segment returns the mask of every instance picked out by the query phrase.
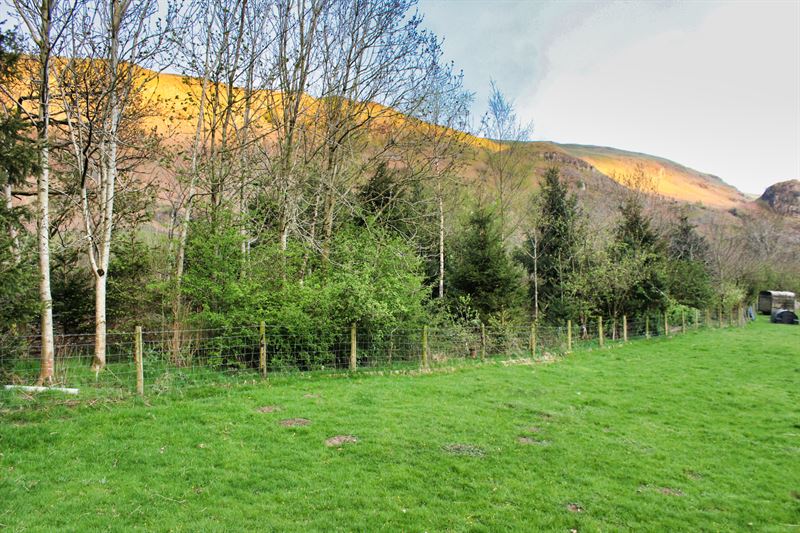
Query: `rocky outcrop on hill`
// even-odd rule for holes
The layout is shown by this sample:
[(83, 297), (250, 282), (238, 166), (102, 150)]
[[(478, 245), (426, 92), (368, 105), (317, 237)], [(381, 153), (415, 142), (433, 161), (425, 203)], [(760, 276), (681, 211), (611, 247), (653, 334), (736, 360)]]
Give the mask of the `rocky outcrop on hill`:
[(777, 183), (767, 188), (759, 199), (762, 202), (766, 204), (775, 211), (782, 214), (800, 218), (800, 180), (795, 179)]

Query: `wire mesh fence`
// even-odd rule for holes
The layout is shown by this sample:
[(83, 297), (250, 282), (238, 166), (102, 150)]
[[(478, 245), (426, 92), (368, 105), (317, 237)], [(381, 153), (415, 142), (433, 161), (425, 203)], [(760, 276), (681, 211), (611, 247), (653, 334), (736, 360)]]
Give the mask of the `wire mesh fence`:
[[(106, 357), (103, 365), (94, 364), (95, 335), (56, 335), (55, 342), (53, 385), (64, 388), (114, 389), (126, 392), (156, 393), (195, 384), (264, 379), (269, 376), (303, 373), (390, 371), (417, 371), (506, 359), (552, 359), (577, 349), (601, 348), (637, 339), (676, 335), (699, 329), (740, 326), (747, 322), (740, 307), (725, 314), (722, 310), (691, 310), (668, 314), (654, 314), (630, 319), (625, 316), (608, 319), (596, 318), (567, 322), (562, 325), (520, 324), (479, 324), (374, 330), (355, 324), (345, 330), (293, 331), (287, 327), (259, 324), (230, 328), (119, 332), (106, 335)], [(40, 375), (41, 337), (8, 334), (0, 337), (0, 382), (10, 387), (35, 385)]]

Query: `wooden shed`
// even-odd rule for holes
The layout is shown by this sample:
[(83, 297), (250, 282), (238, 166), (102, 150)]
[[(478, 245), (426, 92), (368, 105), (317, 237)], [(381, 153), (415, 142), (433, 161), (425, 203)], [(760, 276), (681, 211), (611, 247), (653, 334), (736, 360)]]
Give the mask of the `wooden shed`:
[(796, 297), (794, 292), (767, 290), (759, 292), (758, 305), (758, 311), (763, 314), (770, 315), (772, 314), (773, 310), (782, 309), (794, 310)]

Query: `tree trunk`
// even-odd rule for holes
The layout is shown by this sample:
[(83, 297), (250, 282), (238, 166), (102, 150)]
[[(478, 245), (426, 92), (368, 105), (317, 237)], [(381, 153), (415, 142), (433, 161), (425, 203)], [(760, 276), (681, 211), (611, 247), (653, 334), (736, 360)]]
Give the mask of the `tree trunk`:
[(39, 273), (39, 292), (41, 311), (41, 364), (38, 384), (52, 384), (54, 372), (53, 306), (50, 283), (50, 259), (49, 188), (50, 163), (48, 142), (50, 117), (49, 110), (50, 79), (49, 74), (51, 15), (51, 3), (47, 0), (42, 0), (40, 13), (41, 21), (39, 48), (40, 71), (39, 76), (39, 118), (38, 139), (41, 144), (41, 161), (42, 169), (38, 179), (37, 190)]
[(444, 231), (445, 233), (444, 225), (445, 221), (443, 200), (441, 190), (438, 199), (439, 229), (439, 272), (438, 295), (439, 299), (444, 298), (444, 287), (445, 265), (444, 238)]

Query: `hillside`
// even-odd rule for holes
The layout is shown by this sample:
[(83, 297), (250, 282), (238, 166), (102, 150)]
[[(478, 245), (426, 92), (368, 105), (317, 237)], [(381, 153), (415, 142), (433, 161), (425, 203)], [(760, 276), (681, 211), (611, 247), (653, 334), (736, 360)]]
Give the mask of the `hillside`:
[(715, 176), (697, 171), (666, 159), (651, 155), (627, 151), (606, 147), (566, 144), (558, 146), (567, 154), (584, 161), (602, 173), (619, 182), (627, 175), (635, 173), (638, 167), (655, 180), (656, 193), (685, 202), (697, 203), (722, 209), (728, 209), (746, 204), (750, 200), (744, 194)]
[[(721, 209), (740, 207), (749, 202), (747, 196), (715, 176), (697, 171), (672, 161), (655, 156), (606, 147), (546, 142), (530, 142), (525, 150), (529, 155), (531, 168), (540, 170), (553, 164), (562, 168), (568, 180), (574, 181), (581, 189), (594, 186), (605, 192), (616, 189), (608, 180), (619, 183), (640, 168), (655, 180), (658, 194), (681, 201)], [(148, 118), (148, 125), (173, 138), (184, 138), (193, 132), (200, 86), (199, 80), (163, 73), (149, 75), (146, 85), (147, 98), (156, 112)], [(470, 135), (465, 140), (479, 151), (502, 149), (499, 143)], [(255, 100), (259, 103), (254, 107), (263, 109), (280, 101), (280, 95), (260, 90)], [(376, 105), (377, 113), (385, 116), (380, 120), (401, 121), (407, 119), (402, 114), (385, 110)], [(315, 101), (311, 97), (304, 104), (309, 113), (314, 115)], [(479, 171), (473, 168), (470, 174)], [(262, 113), (263, 118), (269, 113)]]

